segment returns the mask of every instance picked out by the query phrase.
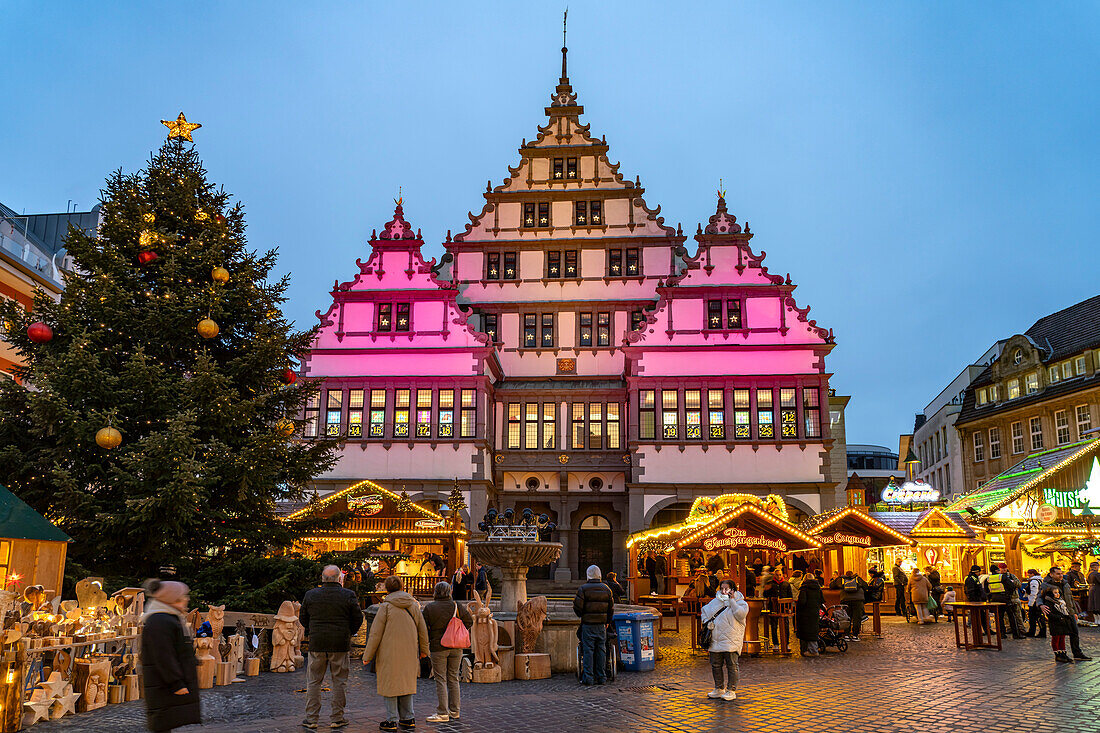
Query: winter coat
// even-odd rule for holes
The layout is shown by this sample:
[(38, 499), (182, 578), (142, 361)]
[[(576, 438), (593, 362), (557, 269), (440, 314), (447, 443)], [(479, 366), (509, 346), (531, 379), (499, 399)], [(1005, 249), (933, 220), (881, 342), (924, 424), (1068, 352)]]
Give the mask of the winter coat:
[[(141, 638), (141, 655), (148, 728), (152, 731), (168, 731), (182, 726), (202, 723), (196, 661), (192, 640), (177, 610), (153, 599), (143, 616), (144, 626)], [(187, 687), (188, 694), (178, 695), (173, 693)]]
[(451, 600), (433, 600), (424, 607), (423, 614), (428, 633), (430, 652), (446, 651), (450, 648), (442, 646), (442, 639), (451, 620), (455, 615), (455, 610), (457, 606), (457, 616), (469, 630), (473, 623), (473, 619), (466, 606)]
[(918, 571), (914, 571), (909, 583), (908, 592), (910, 602), (915, 606), (922, 605), (926, 605), (931, 591), (931, 585), (927, 578)]
[(928, 578), (929, 582), (934, 590), (942, 584), (940, 571), (933, 569), (926, 577)]
[(811, 576), (805, 578), (800, 588), (799, 595), (796, 601), (796, 615), (797, 635), (800, 640), (809, 641), (816, 641), (819, 631), (819, 613), (824, 603), (824, 598), (820, 585), (815, 577)]
[(667, 561), (664, 555), (658, 555), (656, 559), (655, 567), (655, 571), (657, 575), (667, 575)]
[(355, 592), (350, 589), (341, 587), (338, 582), (325, 582), (319, 587), (311, 589), (305, 593), (300, 610), (300, 621), (306, 631), (310, 652), (346, 653), (350, 648), (350, 639), (362, 626), (363, 616)]
[(619, 603), (626, 594), (626, 592), (622, 585), (615, 581), (608, 580), (604, 582), (612, 592), (614, 602)]
[(419, 656), (429, 654), (428, 632), (418, 603), (408, 592), (398, 591), (385, 596), (371, 626), (363, 656), (364, 665), (374, 659), (377, 682), (377, 693), (384, 697), (396, 697), (416, 693), (418, 676), (420, 669)]
[[(866, 598), (865, 592), (868, 588), (866, 582), (856, 574), (853, 578), (843, 577), (840, 579), (841, 601), (845, 603), (864, 602)], [(854, 581), (854, 587), (850, 587), (853, 581)]]
[[(1046, 617), (1050, 636), (1071, 635), (1076, 621), (1072, 615), (1072, 601), (1066, 599), (1063, 594), (1060, 599), (1054, 597), (1054, 590), (1064, 591), (1063, 585), (1046, 583), (1040, 591), (1040, 604), (1049, 611)], [(1065, 613), (1061, 608), (1067, 609)]]
[(905, 572), (898, 565), (894, 565), (892, 569), (892, 574), (893, 584), (896, 586), (906, 586), (908, 582)]
[(706, 622), (713, 618), (709, 625), (712, 630), (712, 642), (708, 652), (726, 652), (741, 653), (745, 631), (745, 622), (750, 608), (741, 592), (734, 592), (732, 597), (720, 595), (702, 607), (700, 617), (702, 622)]
[(573, 607), (575, 613), (581, 620), (581, 624), (593, 624), (606, 625), (612, 622), (614, 600), (610, 588), (600, 580), (589, 580), (578, 589), (574, 598)]
[(1087, 612), (1094, 614), (1100, 614), (1100, 571), (1093, 570), (1088, 575), (1088, 580), (1089, 588), (1087, 600)]
[(465, 601), (470, 599), (470, 591), (473, 581), (473, 574), (470, 572), (463, 572), (460, 568), (452, 577), (452, 599), (460, 601)]
[(964, 591), (966, 602), (982, 602), (987, 600), (986, 592), (980, 580), (980, 576), (972, 573), (968, 574), (964, 582)]

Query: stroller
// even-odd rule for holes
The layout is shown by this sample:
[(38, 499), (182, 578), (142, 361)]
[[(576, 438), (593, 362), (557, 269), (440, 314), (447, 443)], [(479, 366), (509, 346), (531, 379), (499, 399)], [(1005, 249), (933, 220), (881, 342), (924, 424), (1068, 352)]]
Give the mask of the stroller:
[(846, 636), (851, 626), (851, 621), (845, 607), (841, 605), (833, 605), (827, 610), (823, 607), (819, 612), (819, 626), (818, 643), (821, 650), (833, 645), (840, 652), (845, 652), (849, 646)]

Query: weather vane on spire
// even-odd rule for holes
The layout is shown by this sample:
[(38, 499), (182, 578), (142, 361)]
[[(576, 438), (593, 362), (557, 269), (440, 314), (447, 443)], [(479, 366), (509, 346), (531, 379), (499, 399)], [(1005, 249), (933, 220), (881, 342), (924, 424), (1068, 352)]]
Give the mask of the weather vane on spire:
[(719, 187), (717, 194), (720, 199), (724, 200), (726, 195), (726, 191), (724, 187), (724, 183), (722, 178), (720, 178), (720, 182)]
[(399, 186), (399, 197), (396, 199), (394, 199), (395, 203), (398, 207), (402, 206), (403, 202), (402, 188), (403, 187)]
[(563, 81), (567, 79), (567, 45), (566, 41), (567, 33), (567, 21), (568, 9), (567, 6), (563, 14), (563, 36), (562, 59), (562, 70), (561, 77)]

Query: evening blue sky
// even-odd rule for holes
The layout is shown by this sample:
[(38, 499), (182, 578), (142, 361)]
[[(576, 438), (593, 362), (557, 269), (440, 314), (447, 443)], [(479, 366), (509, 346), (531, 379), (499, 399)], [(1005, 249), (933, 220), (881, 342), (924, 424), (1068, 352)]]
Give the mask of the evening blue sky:
[[(847, 418), (848, 441), (891, 445), (943, 386), (998, 338), (1024, 331), (1036, 318), (1100, 293), (1100, 134), (1100, 5), (1093, 3), (705, 3), (585, 2), (569, 1), (570, 77), (594, 134), (605, 135), (625, 177), (640, 175), (648, 203), (690, 233), (713, 212), (718, 181), (723, 179), (731, 212), (750, 224), (771, 272), (793, 275), (798, 304), (836, 335), (837, 347), (827, 361), (837, 392), (852, 395)], [(432, 3), (412, 2), (54, 3), (5, 1), (0, 9), (5, 94), (0, 119), (0, 202), (29, 213), (91, 207), (108, 172), (140, 168), (165, 135), (159, 120), (183, 112), (205, 126), (194, 135), (209, 174), (245, 204), (252, 246), (280, 248), (280, 267), (292, 275), (288, 314), (304, 327), (315, 323), (314, 310), (327, 308), (333, 280), (351, 280), (371, 230), (388, 220), (401, 185), (407, 219), (424, 230), (428, 257), (439, 257), (446, 230), (462, 231), (469, 211), (480, 211), (487, 179), (500, 184), (523, 138), (532, 139), (560, 72), (561, 3)]]

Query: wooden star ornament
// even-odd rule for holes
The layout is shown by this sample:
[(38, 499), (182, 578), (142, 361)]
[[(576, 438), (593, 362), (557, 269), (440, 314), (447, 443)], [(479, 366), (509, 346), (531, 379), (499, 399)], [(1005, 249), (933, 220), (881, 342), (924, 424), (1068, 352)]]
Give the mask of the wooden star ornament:
[(176, 120), (160, 120), (169, 130), (168, 135), (168, 139), (172, 139), (178, 137), (189, 142), (193, 142), (191, 133), (202, 126), (201, 123), (194, 123), (188, 122), (183, 112), (180, 112)]

